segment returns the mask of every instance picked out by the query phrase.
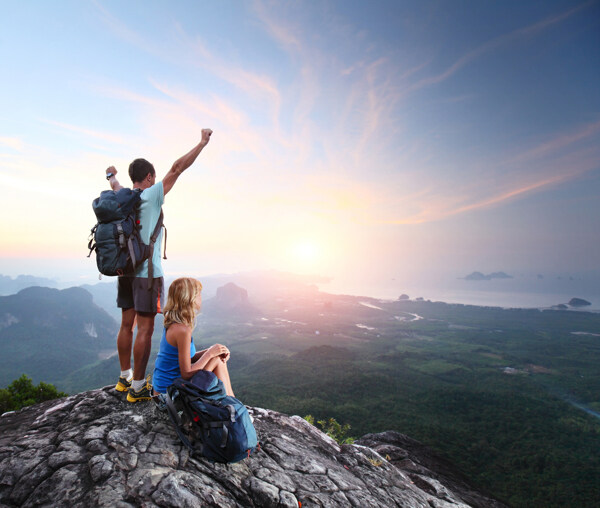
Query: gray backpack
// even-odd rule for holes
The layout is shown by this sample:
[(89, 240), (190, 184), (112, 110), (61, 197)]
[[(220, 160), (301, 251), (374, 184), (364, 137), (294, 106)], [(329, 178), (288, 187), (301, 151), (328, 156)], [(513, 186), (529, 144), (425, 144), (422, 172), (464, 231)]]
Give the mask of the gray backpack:
[[(145, 260), (149, 259), (148, 274), (149, 283), (153, 277), (153, 271), (152, 258), (155, 244), (163, 224), (163, 216), (162, 209), (148, 246), (143, 242), (140, 235), (140, 222), (137, 216), (141, 197), (141, 191), (136, 189), (123, 188), (117, 191), (108, 190), (104, 191), (93, 201), (92, 206), (98, 222), (91, 230), (88, 246), (89, 250), (88, 258), (95, 251), (98, 270), (102, 275), (113, 276), (133, 275), (137, 267), (141, 265)], [(166, 249), (166, 227), (165, 229), (165, 251)], [(166, 251), (163, 258), (166, 259)]]

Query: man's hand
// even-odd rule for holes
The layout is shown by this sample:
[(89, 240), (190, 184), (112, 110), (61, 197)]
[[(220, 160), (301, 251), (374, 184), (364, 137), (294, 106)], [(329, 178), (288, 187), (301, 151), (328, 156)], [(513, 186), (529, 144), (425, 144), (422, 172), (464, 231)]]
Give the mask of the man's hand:
[(110, 166), (110, 167), (106, 169), (106, 174), (107, 176), (110, 172), (111, 173), (116, 176), (118, 172), (116, 168), (114, 166)]
[(204, 147), (205, 146), (207, 145), (209, 141), (213, 131), (211, 129), (207, 128), (203, 129), (202, 130), (202, 134), (201, 145), (202, 143)]
[(175, 161), (171, 169), (163, 179), (162, 181), (164, 196), (170, 191), (177, 180), (182, 173), (193, 164), (196, 159), (205, 146), (208, 144), (213, 131), (208, 128), (202, 129), (202, 137), (200, 142), (191, 150), (186, 154)]

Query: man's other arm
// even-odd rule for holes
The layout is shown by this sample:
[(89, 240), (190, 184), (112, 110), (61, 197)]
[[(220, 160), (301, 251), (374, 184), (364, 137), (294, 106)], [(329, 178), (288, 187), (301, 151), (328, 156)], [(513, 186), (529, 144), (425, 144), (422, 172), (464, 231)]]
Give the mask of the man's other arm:
[(202, 138), (199, 144), (186, 154), (174, 162), (172, 167), (162, 180), (163, 186), (163, 191), (165, 196), (170, 191), (177, 180), (182, 173), (193, 164), (196, 159), (205, 146), (208, 144), (212, 131), (211, 129), (202, 129)]
[(110, 167), (106, 169), (106, 173), (107, 177), (110, 173), (112, 175), (109, 179), (109, 183), (113, 191), (117, 191), (123, 188), (123, 187), (118, 181), (116, 177), (116, 176), (118, 172), (114, 166), (110, 166)]

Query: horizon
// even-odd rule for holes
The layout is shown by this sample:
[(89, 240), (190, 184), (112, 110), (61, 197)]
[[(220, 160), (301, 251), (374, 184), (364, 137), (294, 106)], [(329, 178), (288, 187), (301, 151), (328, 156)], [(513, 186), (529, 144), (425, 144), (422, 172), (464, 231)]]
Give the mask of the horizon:
[[(505, 308), (548, 309), (560, 304), (567, 304), (573, 298), (582, 298), (590, 302), (590, 306), (568, 309), (579, 311), (600, 312), (600, 271), (592, 271), (585, 273), (515, 273), (504, 279), (478, 280), (466, 280), (466, 274), (460, 277), (446, 276), (418, 281), (397, 281), (393, 279), (385, 281), (349, 284), (315, 274), (301, 274), (270, 269), (272, 270), (252, 270), (233, 273), (214, 273), (210, 274), (190, 273), (185, 275), (197, 278), (215, 289), (213, 281), (222, 279), (235, 281), (247, 290), (244, 280), (254, 289), (261, 287), (260, 276), (268, 281), (278, 278), (283, 281), (292, 280), (303, 285), (315, 285), (321, 293), (336, 295), (347, 295), (391, 301), (399, 299), (401, 295), (408, 295), (411, 300), (421, 299), (452, 304), (500, 307)], [(88, 280), (71, 280), (45, 274), (22, 273), (15, 276), (0, 273), (0, 278), (9, 277), (14, 282), (19, 277), (32, 277), (48, 279), (59, 290), (78, 286), (116, 283), (116, 278), (102, 276), (102, 279)], [(167, 284), (178, 276), (164, 276)], [(208, 299), (212, 296), (209, 289)], [(248, 295), (252, 298), (252, 292)]]
[(63, 10), (46, 3), (7, 5), (0, 25), (4, 37), (0, 50), (7, 79), (0, 84), (3, 110), (0, 131), (0, 176), (5, 194), (0, 209), (5, 219), (0, 226), (0, 273), (8, 275), (57, 273), (60, 278), (87, 283), (98, 282), (94, 260), (87, 259), (87, 236), (95, 221), (90, 202), (108, 187), (103, 170), (115, 164), (121, 183), (128, 186), (127, 165), (141, 155), (154, 163), (160, 180), (175, 160), (199, 142), (201, 127), (213, 128), (213, 138), (193, 166), (188, 169), (165, 200), (165, 223), (169, 230), (165, 276), (269, 270), (331, 277), (338, 288), (387, 288), (432, 284), (439, 278), (463, 277), (472, 272), (522, 274), (598, 274), (600, 254), (600, 134), (600, 3), (555, 0), (542, 3), (503, 2), (499, 4), (383, 1), (374, 5), (335, 1), (304, 6), (257, 1), (207, 5), (187, 1), (169, 5), (156, 2), (68, 2)]

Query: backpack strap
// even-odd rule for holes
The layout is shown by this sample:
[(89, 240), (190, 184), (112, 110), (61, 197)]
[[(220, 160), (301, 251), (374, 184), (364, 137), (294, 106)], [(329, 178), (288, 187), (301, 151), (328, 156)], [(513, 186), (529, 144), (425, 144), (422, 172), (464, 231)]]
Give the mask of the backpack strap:
[(163, 245), (164, 243), (163, 252), (163, 259), (167, 259), (166, 253), (167, 237), (167, 229), (165, 225), (163, 224), (162, 223), (162, 227), (164, 231), (164, 240)]
[(98, 227), (98, 223), (91, 229), (88, 246), (89, 252), (89, 253), (87, 257), (89, 258), (94, 250), (97, 248), (95, 241), (95, 233)]
[[(163, 212), (161, 207), (161, 212), (153, 233), (150, 238), (149, 247), (148, 270), (148, 291), (151, 291), (152, 287), (153, 273), (153, 257), (154, 247), (157, 239), (163, 226), (163, 221), (164, 217)], [(166, 234), (165, 236), (165, 250), (166, 248)], [(166, 252), (164, 258), (166, 260)]]
[(224, 406), (229, 410), (230, 414), (230, 421), (234, 424), (236, 420), (235, 415), (236, 417), (236, 411), (234, 406), (232, 405), (226, 405), (228, 406)]
[[(222, 437), (220, 445), (221, 449), (226, 447), (229, 433), (229, 427), (231, 423), (235, 423), (236, 419), (235, 418), (236, 411), (234, 406), (230, 405), (224, 406), (218, 402), (213, 400), (207, 400), (207, 402), (212, 403), (218, 406), (226, 408), (229, 412), (230, 416), (229, 420), (225, 420), (199, 423), (203, 429), (207, 431), (208, 434), (210, 434), (210, 429), (215, 428), (220, 428), (222, 431)], [(203, 400), (200, 396), (198, 399)]]
[(202, 452), (202, 444), (199, 450), (195, 449), (185, 434), (183, 428), (183, 424), (171, 397), (167, 390), (165, 400), (166, 404), (167, 412), (171, 420), (175, 427), (176, 432), (178, 436), (181, 441), (192, 454), (197, 451)]
[(137, 261), (135, 255), (135, 250), (134, 250), (132, 237), (130, 236), (127, 243), (130, 256), (132, 264), (132, 266), (136, 266)]
[(229, 431), (227, 424), (229, 422), (222, 422), (221, 421), (217, 422), (203, 423), (202, 426), (207, 432), (209, 434), (211, 428), (222, 428), (222, 437), (220, 445), (220, 448), (224, 448), (226, 447)]

